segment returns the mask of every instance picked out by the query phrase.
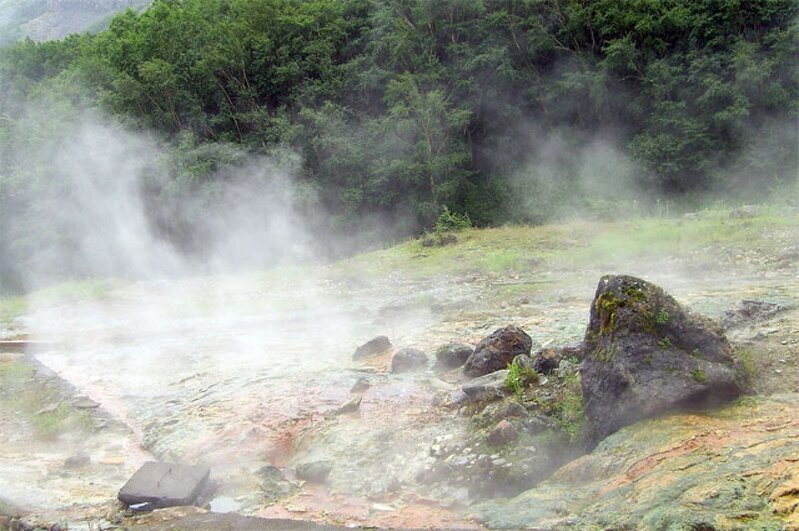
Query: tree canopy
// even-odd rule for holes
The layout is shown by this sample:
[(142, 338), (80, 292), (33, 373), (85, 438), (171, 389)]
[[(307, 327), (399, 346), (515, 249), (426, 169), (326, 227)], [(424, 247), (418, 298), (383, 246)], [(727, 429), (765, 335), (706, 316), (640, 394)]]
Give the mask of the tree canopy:
[[(130, 128), (156, 132), (174, 158), (170, 185), (152, 188), (154, 196), (204, 193), (202, 184), (216, 179), (218, 167), (237, 162), (231, 146), (249, 154), (268, 155), (287, 148), (300, 155), (299, 178), (317, 192), (318, 206), (331, 213), (339, 230), (357, 230), (365, 216), (376, 214), (402, 221), (405, 234), (431, 225), (443, 207), (468, 214), (476, 224), (544, 221), (565, 201), (580, 209), (598, 198), (623, 195), (632, 189), (658, 197), (680, 197), (712, 191), (763, 190), (781, 180), (796, 178), (799, 87), (799, 4), (791, 0), (283, 0), (156, 0), (144, 11), (117, 14), (106, 31), (49, 42), (22, 41), (0, 50), (0, 139), (0, 199), (6, 207), (48, 176), (18, 155), (46, 137), (44, 126), (25, 119), (29, 103), (44, 100), (65, 122), (87, 108), (110, 114)], [(177, 221), (164, 213), (158, 220), (175, 239), (187, 237)]]

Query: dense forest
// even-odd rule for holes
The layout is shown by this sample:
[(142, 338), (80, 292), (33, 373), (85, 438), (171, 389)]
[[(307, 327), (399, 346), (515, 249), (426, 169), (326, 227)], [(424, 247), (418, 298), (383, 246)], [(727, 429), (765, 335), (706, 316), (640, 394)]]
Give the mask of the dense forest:
[(156, 0), (146, 11), (117, 14), (106, 31), (47, 42), (21, 41), (0, 50), (0, 263), (6, 288), (20, 284), (30, 247), (48, 245), (32, 233), (33, 218), (58, 206), (32, 207), (38, 193), (58, 186), (58, 170), (37, 162), (42, 149), (85, 115), (109, 117), (125, 130), (145, 133), (162, 147), (159, 176), (139, 183), (154, 231), (187, 252), (202, 254), (203, 238), (194, 223), (232, 177), (228, 169), (261, 156), (288, 168), (300, 186), (295, 198), (306, 212), (325, 212), (315, 218), (321, 229), (354, 236), (369, 230), (373, 218), (393, 227), (393, 235), (411, 234), (430, 227), (445, 207), (482, 225), (510, 222), (539, 223), (566, 212), (616, 212), (646, 196), (654, 200), (687, 200), (712, 194), (760, 194), (795, 182), (798, 164), (799, 74), (799, 4), (793, 0), (222, 0)]

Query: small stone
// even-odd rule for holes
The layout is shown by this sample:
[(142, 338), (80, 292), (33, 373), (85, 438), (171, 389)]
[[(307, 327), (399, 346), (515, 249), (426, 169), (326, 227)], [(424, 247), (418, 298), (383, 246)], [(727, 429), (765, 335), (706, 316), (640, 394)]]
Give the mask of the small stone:
[(504, 397), (510, 392), (505, 385), (505, 381), (509, 371), (507, 370), (500, 370), (474, 379), (469, 382), (462, 387), (463, 392), (467, 395), (468, 399), (473, 402), (480, 402), (499, 399)]
[(428, 359), (427, 355), (420, 350), (412, 348), (404, 348), (399, 351), (393, 356), (391, 366), (391, 373), (401, 373), (420, 369), (426, 366)]
[(353, 359), (355, 360), (380, 354), (392, 348), (392, 345), (387, 336), (378, 336), (357, 348), (353, 355)]
[(371, 383), (369, 381), (366, 377), (359, 377), (349, 392), (354, 393), (362, 393), (371, 387)]
[(489, 445), (494, 446), (502, 446), (514, 440), (518, 437), (518, 430), (507, 420), (503, 420), (490, 432), (486, 440)]
[(90, 456), (84, 452), (80, 452), (76, 454), (67, 458), (64, 463), (64, 467), (73, 469), (76, 468), (80, 468), (88, 466), (91, 462)]
[(462, 366), (473, 352), (474, 350), (471, 346), (463, 343), (456, 343), (452, 342), (439, 348), (435, 351), (436, 361), (435, 370), (442, 371), (453, 369)]
[(354, 412), (358, 410), (362, 401), (362, 396), (359, 395), (353, 398), (338, 408), (333, 411), (333, 414), (336, 415), (344, 414)]

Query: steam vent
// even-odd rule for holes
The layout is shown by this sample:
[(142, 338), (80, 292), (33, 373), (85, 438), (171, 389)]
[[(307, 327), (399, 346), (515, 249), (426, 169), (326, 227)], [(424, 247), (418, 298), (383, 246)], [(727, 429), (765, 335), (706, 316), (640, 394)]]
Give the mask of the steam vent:
[(607, 275), (600, 280), (590, 311), (590, 320), (584, 339), (586, 354), (581, 370), (585, 410), (592, 427), (593, 437), (597, 441), (626, 425), (671, 410), (717, 405), (742, 394), (744, 383), (732, 355), (732, 347), (720, 329), (708, 319), (689, 313), (659, 287), (635, 277)]
[(144, 510), (197, 504), (199, 499), (208, 494), (212, 487), (212, 483), (210, 479), (210, 469), (202, 467), (158, 462), (145, 462), (122, 488), (119, 492), (118, 499), (128, 507)]

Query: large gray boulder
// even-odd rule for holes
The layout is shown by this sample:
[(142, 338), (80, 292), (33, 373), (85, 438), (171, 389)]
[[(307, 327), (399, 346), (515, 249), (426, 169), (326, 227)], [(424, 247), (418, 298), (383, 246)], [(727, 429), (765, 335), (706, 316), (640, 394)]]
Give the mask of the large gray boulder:
[(719, 404), (740, 395), (744, 387), (740, 371), (732, 355), (732, 347), (718, 326), (708, 319), (690, 313), (660, 288), (646, 281), (630, 276), (605, 276), (600, 280), (590, 312), (590, 319), (584, 340), (585, 357), (580, 369), (585, 411), (592, 427), (594, 439), (599, 440), (628, 424), (672, 410)]
[(481, 376), (471, 380), (462, 386), (462, 390), (470, 402), (483, 402), (501, 399), (511, 393), (505, 384), (509, 371), (506, 369), (498, 371)]
[(467, 376), (476, 377), (504, 369), (519, 355), (529, 355), (532, 347), (532, 338), (518, 327), (510, 325), (495, 331), (489, 336), (483, 339), (477, 346), (474, 352), (467, 360), (464, 366), (464, 372)]
[(118, 499), (127, 506), (145, 506), (150, 509), (197, 504), (199, 498), (214, 487), (210, 479), (210, 469), (203, 467), (150, 461), (143, 464), (140, 468), (127, 482), (118, 493)]

